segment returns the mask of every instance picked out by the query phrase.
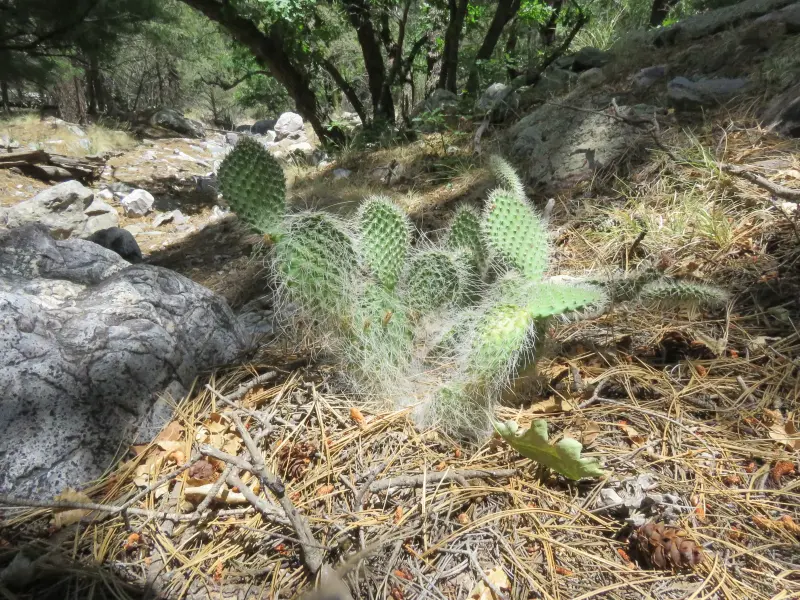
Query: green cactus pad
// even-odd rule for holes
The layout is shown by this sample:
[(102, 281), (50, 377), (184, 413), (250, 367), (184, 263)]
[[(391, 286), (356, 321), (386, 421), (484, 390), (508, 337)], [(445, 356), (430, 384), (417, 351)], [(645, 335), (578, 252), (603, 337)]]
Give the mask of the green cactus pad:
[(518, 270), (528, 279), (534, 281), (541, 280), (547, 268), (549, 255), (547, 232), (540, 217), (527, 202), (505, 189), (498, 189), (491, 193), (485, 210), (483, 228), (488, 246), (506, 262)]
[(528, 286), (526, 290), (527, 301), (525, 305), (529, 315), (535, 319), (541, 319), (590, 308), (594, 310), (598, 307), (606, 305), (607, 297), (599, 288), (588, 286), (577, 286), (549, 283), (535, 283)]
[(243, 137), (221, 163), (218, 172), (219, 190), (237, 216), (261, 234), (275, 235), (280, 232), (285, 213), (285, 179), (280, 164), (260, 143), (251, 138)]
[(685, 308), (691, 311), (700, 308), (712, 309), (724, 306), (729, 299), (729, 295), (723, 290), (717, 287), (700, 283), (679, 281), (667, 279), (661, 279), (644, 285), (639, 296), (642, 302), (656, 308), (664, 309), (677, 308)]
[(360, 253), (363, 260), (375, 275), (379, 282), (388, 290), (394, 289), (404, 266), (411, 239), (411, 225), (405, 212), (390, 200), (382, 197), (374, 197), (362, 203), (357, 219), (360, 232)]
[(515, 169), (504, 159), (496, 155), (490, 156), (490, 168), (498, 183), (498, 187), (509, 190), (516, 197), (521, 200), (525, 200), (526, 196), (524, 186)]
[(476, 377), (490, 387), (494, 387), (498, 384), (502, 385), (515, 370), (520, 357), (532, 344), (533, 320), (526, 307), (509, 304), (500, 304), (487, 309), (476, 324), (474, 335), (466, 362), (466, 370), (472, 377)]
[(451, 253), (440, 250), (427, 250), (418, 253), (410, 259), (404, 278), (405, 298), (410, 308), (420, 311), (434, 310), (458, 299), (463, 280), (463, 276)]
[(473, 263), (476, 273), (480, 274), (484, 271), (487, 253), (481, 230), (479, 213), (469, 206), (461, 205), (456, 211), (446, 236), (446, 245), (451, 248), (465, 251)]
[(340, 323), (351, 305), (351, 288), (357, 267), (356, 255), (350, 236), (344, 226), (331, 217), (321, 213), (308, 213), (291, 219), (286, 235), (282, 237), (275, 249), (276, 272), (290, 301), (298, 304), (307, 316), (318, 320), (329, 319)]

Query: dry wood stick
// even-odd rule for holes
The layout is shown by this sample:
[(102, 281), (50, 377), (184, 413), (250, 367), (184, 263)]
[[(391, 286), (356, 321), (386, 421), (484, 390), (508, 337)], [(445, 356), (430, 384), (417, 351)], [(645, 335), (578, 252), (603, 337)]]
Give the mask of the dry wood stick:
[(510, 477), (517, 473), (517, 469), (503, 469), (501, 470), (462, 470), (450, 471), (439, 473), (400, 476), (395, 478), (379, 480), (372, 483), (369, 487), (369, 491), (374, 493), (394, 487), (422, 487), (423, 483), (430, 484), (437, 483), (449, 479), (454, 480), (476, 478), (499, 478)]

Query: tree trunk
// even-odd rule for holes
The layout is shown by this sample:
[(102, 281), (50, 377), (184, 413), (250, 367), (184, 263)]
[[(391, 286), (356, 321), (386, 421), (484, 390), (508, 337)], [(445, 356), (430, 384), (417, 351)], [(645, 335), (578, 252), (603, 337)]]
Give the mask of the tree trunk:
[[(505, 56), (511, 58), (516, 49), (518, 40), (518, 20), (515, 18), (512, 22), (510, 28), (504, 51)], [(508, 63), (507, 72), (509, 80), (512, 80), (520, 74), (518, 70), (515, 69), (513, 63)]]
[(284, 49), (284, 42), (281, 36), (275, 32), (264, 33), (251, 21), (236, 14), (226, 6), (215, 0), (180, 0), (185, 4), (204, 14), (208, 18), (224, 27), (235, 40), (248, 48), (258, 62), (267, 69), (278, 82), (282, 84), (294, 101), (298, 113), (311, 124), (320, 140), (331, 140), (331, 135), (323, 126), (318, 104), (307, 72), (299, 66), (295, 65)]
[(650, 27), (658, 27), (662, 25), (672, 8), (677, 5), (680, 0), (653, 0), (650, 19)]
[(8, 85), (6, 81), (0, 81), (0, 102), (5, 113), (10, 113), (10, 105), (8, 89)]
[(564, 0), (553, 0), (549, 3), (553, 10), (550, 17), (546, 23), (540, 26), (539, 32), (543, 46), (550, 47), (555, 43), (556, 37), (558, 20), (563, 6)]
[(469, 95), (476, 95), (480, 82), (479, 73), (480, 62), (490, 59), (500, 38), (503, 30), (508, 22), (515, 17), (520, 7), (521, 0), (499, 0), (495, 13), (482, 43), (476, 55), (466, 86), (466, 90)]
[(356, 92), (334, 64), (328, 59), (320, 59), (321, 66), (329, 73), (336, 84), (343, 92), (362, 122), (362, 125), (367, 125), (367, 117), (366, 112), (362, 103)]
[(373, 108), (373, 119), (381, 118), (393, 123), (395, 118), (395, 112), (391, 93), (387, 99), (383, 94), (386, 72), (381, 47), (377, 33), (372, 22), (367, 0), (347, 0), (344, 5), (349, 21), (356, 31), (358, 41), (362, 51)]
[(442, 66), (437, 87), (457, 93), (457, 78), (459, 45), (468, 4), (468, 0), (448, 0), (449, 14), (449, 20), (445, 35), (445, 40), (443, 53)]

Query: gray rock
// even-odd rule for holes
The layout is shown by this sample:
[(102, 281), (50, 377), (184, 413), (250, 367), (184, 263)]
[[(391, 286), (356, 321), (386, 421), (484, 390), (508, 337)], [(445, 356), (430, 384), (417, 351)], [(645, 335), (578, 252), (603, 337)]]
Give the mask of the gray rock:
[(154, 198), (148, 191), (141, 189), (136, 189), (129, 193), (124, 197), (120, 201), (126, 216), (143, 216), (151, 212), (154, 204)]
[(86, 239), (114, 252), (127, 261), (134, 264), (142, 262), (143, 258), (141, 251), (131, 231), (115, 227), (111, 227), (95, 232)]
[(218, 183), (216, 173), (215, 171), (209, 175), (203, 176), (194, 176), (196, 190), (202, 194), (209, 197), (216, 198), (218, 194)]
[(766, 125), (768, 129), (776, 132), (784, 136), (796, 138), (800, 137), (800, 84), (797, 84), (785, 92), (774, 99), (769, 105), (763, 115), (763, 121)]
[(187, 219), (186, 216), (178, 209), (166, 213), (162, 213), (156, 216), (153, 222), (153, 226), (158, 227), (169, 222), (175, 225), (181, 225), (186, 223)]
[[(269, 131), (275, 130), (276, 124), (279, 121), (275, 119), (264, 119), (255, 122), (250, 128), (250, 132), (254, 134), (261, 135), (265, 135)], [(286, 113), (289, 114), (294, 114), (292, 113)]]
[(227, 144), (234, 146), (238, 143), (239, 137), (238, 133), (229, 132), (225, 134), (225, 139)]
[(11, 207), (6, 211), (6, 220), (8, 227), (19, 227), (26, 224), (37, 222), (42, 223), (50, 229), (53, 236), (59, 239), (63, 239), (82, 233), (88, 218), (84, 211), (89, 207), (94, 198), (94, 192), (75, 180), (61, 183), (41, 192), (31, 199)]
[(441, 88), (436, 88), (429, 97), (415, 106), (411, 112), (412, 118), (426, 112), (432, 112), (437, 109), (445, 112), (458, 107), (458, 96), (454, 93)]
[(653, 44), (657, 46), (669, 46), (679, 44), (684, 44), (689, 41), (706, 37), (732, 28), (740, 24), (749, 23), (761, 16), (796, 2), (796, 0), (747, 0), (731, 5), (697, 14), (674, 25), (656, 30), (651, 34)]
[(334, 180), (345, 179), (349, 178), (353, 171), (346, 169), (342, 168), (338, 168), (333, 170), (333, 176)]
[(604, 51), (596, 48), (587, 46), (582, 48), (573, 56), (572, 69), (578, 72), (585, 71), (594, 68), (599, 68), (610, 62), (612, 57), (610, 53)]
[(632, 79), (632, 83), (635, 88), (642, 90), (647, 89), (659, 81), (667, 77), (667, 65), (656, 65), (642, 69), (635, 74)]
[(597, 87), (605, 83), (606, 77), (602, 69), (596, 67), (587, 70), (581, 73), (578, 79), (579, 84), (589, 88)]
[[(187, 389), (199, 372), (233, 360), (249, 345), (245, 332), (223, 299), (173, 271), (149, 265), (130, 265), (111, 251), (85, 240), (54, 241), (43, 226), (32, 225), (0, 234), (0, 372), (0, 492), (22, 497), (50, 498), (68, 486), (77, 487), (101, 475), (110, 466), (117, 453), (129, 445), (143, 423), (152, 430), (164, 425), (165, 417), (155, 399), (175, 381)], [(150, 417), (155, 409), (162, 414), (155, 424)]]
[(289, 145), (287, 149), (290, 153), (294, 153), (301, 154), (304, 156), (311, 156), (314, 150), (310, 143), (303, 141)]
[(493, 110), (506, 101), (506, 99), (512, 91), (511, 87), (503, 83), (497, 83), (492, 84), (488, 87), (477, 101), (475, 108), (477, 112), (484, 113)]
[(693, 82), (684, 77), (676, 77), (669, 82), (667, 88), (667, 97), (669, 105), (682, 109), (698, 109), (702, 107), (720, 104), (742, 93), (748, 87), (748, 81), (744, 79), (702, 79)]
[[(540, 187), (549, 192), (568, 188), (579, 182), (591, 179), (598, 170), (607, 169), (641, 139), (642, 133), (632, 126), (597, 113), (562, 109), (563, 107), (545, 104), (513, 126), (510, 131), (511, 153), (518, 164), (523, 165), (522, 177), (531, 185)], [(643, 107), (636, 112), (651, 114), (655, 108)], [(635, 112), (626, 107), (620, 107), (623, 112)]]
[(115, 227), (119, 224), (119, 216), (115, 208), (100, 200), (96, 197), (92, 204), (83, 212), (88, 218), (83, 228), (83, 235), (88, 235), (100, 230)]
[(95, 195), (95, 198), (105, 202), (109, 202), (115, 199), (113, 192), (109, 189), (106, 188), (97, 192)]
[(295, 113), (287, 112), (282, 114), (274, 125), (274, 129), (276, 136), (276, 141), (279, 141), (290, 136), (299, 134), (304, 131), (303, 121), (301, 116)]
[(205, 137), (205, 130), (202, 124), (197, 121), (187, 118), (178, 110), (171, 108), (162, 108), (157, 110), (150, 116), (149, 120), (150, 124), (178, 133), (185, 136), (199, 139)]
[(515, 103), (519, 110), (523, 111), (548, 100), (555, 96), (563, 95), (569, 91), (577, 82), (579, 76), (573, 72), (560, 69), (552, 69), (545, 72), (535, 84), (522, 87), (515, 91), (515, 95), (517, 99)]

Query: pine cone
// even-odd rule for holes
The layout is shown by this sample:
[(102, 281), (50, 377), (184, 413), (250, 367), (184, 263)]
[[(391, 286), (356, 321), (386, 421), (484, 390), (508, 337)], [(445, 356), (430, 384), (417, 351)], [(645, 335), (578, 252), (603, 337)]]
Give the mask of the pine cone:
[(317, 455), (317, 449), (314, 444), (307, 442), (299, 442), (292, 444), (288, 444), (282, 447), (277, 456), (281, 472), (285, 473), (288, 479), (297, 481), (303, 477), (310, 467), (311, 462)]
[(650, 522), (637, 529), (631, 537), (632, 551), (649, 566), (661, 569), (678, 569), (692, 567), (702, 562), (704, 558), (701, 547), (691, 540), (687, 538), (685, 533), (677, 528), (658, 523)]

